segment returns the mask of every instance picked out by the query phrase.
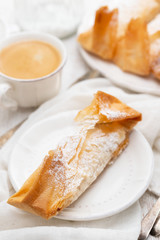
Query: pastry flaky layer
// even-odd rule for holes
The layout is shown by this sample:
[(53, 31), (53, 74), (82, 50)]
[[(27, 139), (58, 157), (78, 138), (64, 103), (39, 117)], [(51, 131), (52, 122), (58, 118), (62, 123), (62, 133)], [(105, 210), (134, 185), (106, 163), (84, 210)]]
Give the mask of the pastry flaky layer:
[(132, 0), (128, 1), (120, 0), (113, 0), (108, 3), (108, 6), (103, 6), (96, 11), (94, 23), (92, 28), (86, 32), (82, 33), (78, 36), (78, 41), (84, 49), (92, 53), (105, 60), (111, 60), (123, 70), (129, 72), (143, 76), (148, 76), (151, 72), (154, 77), (160, 80), (160, 26), (159, 22), (160, 18), (160, 1), (156, 0)]
[(62, 210), (67, 207), (83, 193), (104, 169), (112, 159), (116, 158), (127, 145), (129, 133), (141, 118), (141, 114), (135, 110), (124, 104), (116, 98), (104, 92), (98, 91), (95, 95), (91, 105), (78, 113), (75, 119), (77, 123), (74, 133), (70, 136), (68, 136), (58, 145), (56, 149), (50, 151), (39, 167), (26, 181), (19, 191), (9, 198), (8, 203), (14, 206), (48, 219), (54, 216)]

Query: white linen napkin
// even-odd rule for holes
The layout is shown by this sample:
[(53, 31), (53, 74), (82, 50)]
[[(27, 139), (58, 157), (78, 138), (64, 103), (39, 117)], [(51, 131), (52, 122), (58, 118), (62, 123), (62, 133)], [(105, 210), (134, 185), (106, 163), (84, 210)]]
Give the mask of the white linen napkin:
[(74, 86), (65, 93), (58, 96), (42, 105), (38, 110), (31, 114), (29, 118), (8, 142), (0, 152), (0, 231), (0, 239), (33, 239), (43, 239), (47, 237), (49, 239), (54, 236), (54, 239), (111, 239), (113, 240), (118, 238), (119, 240), (123, 239), (137, 240), (140, 231), (141, 213), (138, 202), (125, 211), (112, 217), (89, 222), (78, 222), (58, 220), (54, 218), (48, 221), (41, 219), (41, 218), (22, 211), (6, 204), (6, 200), (13, 191), (7, 173), (9, 157), (14, 146), (23, 133), (34, 124), (41, 120), (58, 113), (69, 110), (77, 110), (83, 108), (91, 102), (94, 93), (98, 90), (104, 91), (117, 97), (121, 100), (142, 113), (143, 115), (143, 121), (139, 123), (137, 128), (143, 133), (153, 148), (156, 158), (156, 166), (152, 182), (150, 187), (155, 192), (160, 193), (160, 181), (159, 176), (160, 168), (160, 164), (158, 160), (160, 151), (160, 111), (160, 98), (144, 94), (134, 94), (128, 93), (114, 86), (106, 79), (95, 79), (82, 82)]

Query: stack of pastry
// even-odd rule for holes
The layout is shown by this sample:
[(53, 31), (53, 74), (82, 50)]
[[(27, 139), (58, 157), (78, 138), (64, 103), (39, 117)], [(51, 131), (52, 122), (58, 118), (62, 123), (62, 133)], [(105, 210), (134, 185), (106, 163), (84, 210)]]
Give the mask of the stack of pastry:
[(84, 192), (103, 170), (108, 165), (110, 161), (117, 157), (127, 145), (129, 140), (129, 135), (134, 126), (141, 120), (141, 114), (135, 110), (124, 104), (116, 98), (103, 92), (98, 92), (96, 93), (91, 105), (78, 113), (75, 119), (77, 122), (76, 130), (75, 134), (69, 136), (60, 143), (55, 150), (50, 151), (40, 166), (26, 181), (19, 191), (9, 198), (8, 203), (22, 209), (48, 219), (52, 217), (68, 206), (80, 196)]
[(160, 23), (159, 25), (160, 17), (160, 0), (129, 0), (131, 1), (118, 0), (108, 1), (108, 6), (104, 6), (98, 9), (96, 12), (94, 24), (92, 28), (86, 32), (79, 34), (78, 40), (82, 47), (86, 50), (94, 54), (103, 59), (112, 61), (119, 66), (122, 70), (144, 76), (148, 76), (151, 72), (154, 76), (154, 77), (160, 80)]

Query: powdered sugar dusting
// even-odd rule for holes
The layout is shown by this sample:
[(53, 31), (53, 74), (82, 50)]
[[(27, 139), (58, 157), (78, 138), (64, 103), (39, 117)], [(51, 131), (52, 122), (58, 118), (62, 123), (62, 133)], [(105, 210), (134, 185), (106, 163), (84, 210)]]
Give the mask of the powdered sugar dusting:
[(70, 136), (63, 140), (59, 146), (53, 158), (53, 163), (58, 160), (63, 164), (58, 164), (58, 169), (56, 166), (47, 170), (50, 175), (54, 174), (54, 185), (56, 182), (59, 187), (59, 181), (63, 182), (64, 186), (63, 197), (73, 194), (72, 202), (92, 183), (101, 172), (111, 159), (118, 146), (125, 138), (125, 131), (122, 129), (118, 131), (112, 131), (106, 134), (100, 127), (96, 127), (93, 129), (88, 129), (83, 127), (79, 133), (79, 135), (74, 136)]
[(125, 118), (127, 115), (127, 113), (122, 111), (114, 111), (110, 109), (104, 109), (106, 110), (101, 110), (101, 112), (100, 113), (105, 116), (107, 116), (108, 119), (113, 120), (120, 118)]

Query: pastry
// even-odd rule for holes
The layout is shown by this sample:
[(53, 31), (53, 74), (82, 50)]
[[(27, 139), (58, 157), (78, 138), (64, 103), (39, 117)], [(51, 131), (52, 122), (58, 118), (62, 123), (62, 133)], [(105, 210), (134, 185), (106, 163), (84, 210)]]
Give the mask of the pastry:
[(95, 23), (92, 29), (87, 32), (80, 35), (78, 39), (81, 44), (86, 50), (91, 52), (106, 60), (110, 60), (113, 58), (117, 39), (116, 40), (118, 25), (118, 10), (116, 9), (112, 10), (114, 11), (109, 11), (108, 7), (106, 6), (100, 8), (100, 9), (96, 11), (95, 22)]
[(92, 28), (86, 32), (82, 33), (78, 36), (78, 41), (84, 49), (92, 53), (105, 60), (111, 60), (123, 70), (129, 72), (143, 76), (147, 76), (151, 73), (158, 79), (160, 79), (160, 42), (160, 28), (159, 23), (160, 17), (158, 17), (160, 12), (160, 1), (154, 0), (132, 0), (128, 2), (121, 0), (108, 1), (108, 6), (100, 7), (96, 12), (95, 20)]
[(150, 43), (149, 36), (147, 30), (147, 25), (145, 21), (141, 18), (136, 18), (138, 19), (132, 19), (129, 23), (125, 32), (125, 35), (120, 37), (117, 42), (115, 53), (113, 61), (124, 71), (131, 72), (140, 75), (145, 76), (149, 75), (150, 71), (150, 57), (149, 59)]
[(37, 170), (28, 178), (20, 190), (8, 199), (8, 203), (14, 206), (42, 217), (48, 219), (54, 216), (67, 207), (81, 195), (98, 176), (109, 163), (113, 159), (117, 157), (127, 145), (129, 140), (129, 134), (132, 129), (141, 119), (141, 115), (140, 113), (124, 104), (116, 98), (110, 95), (100, 91), (98, 91), (95, 95), (91, 105), (78, 113), (75, 119), (77, 123), (75, 134), (69, 136), (62, 140), (62, 141), (55, 150), (51, 150)]
[(154, 19), (156, 15), (160, 12), (160, 2), (159, 2), (156, 0), (131, 0), (127, 1), (121, 0), (111, 0), (107, 1), (108, 8), (112, 10), (114, 9), (118, 9), (118, 31), (117, 33), (118, 37), (122, 36), (126, 33), (125, 32), (128, 25), (132, 18), (133, 19), (141, 18), (147, 23), (148, 23), (153, 19)]

